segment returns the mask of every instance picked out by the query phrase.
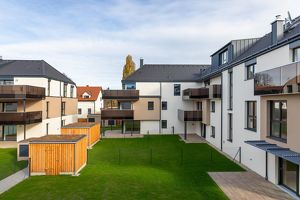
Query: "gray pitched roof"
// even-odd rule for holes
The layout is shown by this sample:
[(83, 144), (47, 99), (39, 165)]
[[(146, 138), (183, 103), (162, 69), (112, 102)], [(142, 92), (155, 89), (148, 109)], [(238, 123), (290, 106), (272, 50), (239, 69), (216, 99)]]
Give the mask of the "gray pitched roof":
[(187, 65), (182, 64), (182, 65), (178, 64), (174, 65), (170, 64), (145, 64), (124, 80), (122, 81), (143, 82), (191, 82), (195, 81), (199, 79), (200, 73), (200, 71), (205, 69), (206, 68), (210, 66), (208, 65)]
[(73, 81), (64, 74), (60, 72), (43, 60), (0, 60), (0, 77), (10, 77), (19, 76), (40, 77), (44, 77), (68, 83), (75, 84)]

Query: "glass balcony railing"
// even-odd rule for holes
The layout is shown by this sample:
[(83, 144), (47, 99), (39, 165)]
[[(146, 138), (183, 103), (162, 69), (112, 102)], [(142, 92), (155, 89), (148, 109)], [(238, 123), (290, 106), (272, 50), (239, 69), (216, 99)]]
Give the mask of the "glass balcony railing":
[(255, 74), (254, 85), (254, 95), (263, 95), (280, 94), (295, 93), (299, 93), (300, 91), (300, 62), (295, 62), (297, 63), (293, 63), (272, 69), (261, 72)]
[(178, 119), (181, 121), (202, 121), (202, 111), (187, 111), (178, 109)]
[(32, 98), (35, 99), (40, 99), (45, 98), (45, 88), (32, 86), (24, 85), (0, 85), (0, 98), (20, 99), (28, 99)]
[(102, 98), (105, 99), (122, 100), (138, 100), (139, 98), (139, 90), (105, 90), (104, 89)]
[(102, 120), (117, 119), (133, 119), (134, 117), (134, 111), (132, 110), (125, 110), (109, 109), (104, 109), (102, 110), (101, 111), (101, 118)]
[(36, 123), (42, 122), (42, 111), (35, 111), (31, 112), (0, 112), (0, 124), (5, 125), (20, 125)]

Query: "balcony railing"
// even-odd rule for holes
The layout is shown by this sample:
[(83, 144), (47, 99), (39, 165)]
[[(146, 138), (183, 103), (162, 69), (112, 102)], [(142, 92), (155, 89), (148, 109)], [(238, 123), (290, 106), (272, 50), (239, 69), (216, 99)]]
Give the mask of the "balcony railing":
[(191, 99), (204, 99), (209, 98), (209, 88), (190, 88), (183, 90), (183, 99), (187, 100), (189, 99), (193, 100)]
[(222, 86), (220, 85), (210, 85), (208, 86), (209, 90), (209, 99), (221, 98), (222, 96)]
[(181, 121), (202, 121), (202, 111), (186, 111), (178, 109), (178, 119)]
[(104, 99), (108, 99), (123, 100), (138, 100), (139, 98), (139, 90), (105, 90), (104, 89), (102, 98)]
[(25, 99), (29, 98), (40, 99), (45, 98), (45, 88), (32, 86), (24, 85), (0, 85), (0, 98), (19, 99)]
[(3, 125), (20, 125), (36, 123), (42, 122), (42, 111), (36, 111), (32, 112), (0, 112), (0, 124)]
[(133, 119), (134, 117), (134, 111), (132, 110), (122, 110), (108, 109), (104, 109), (102, 110), (101, 111), (101, 118), (102, 120), (117, 119)]

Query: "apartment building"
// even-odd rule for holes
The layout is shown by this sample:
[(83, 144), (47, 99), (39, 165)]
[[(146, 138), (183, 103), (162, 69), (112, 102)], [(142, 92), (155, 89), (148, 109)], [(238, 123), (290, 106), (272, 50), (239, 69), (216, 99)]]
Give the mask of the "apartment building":
[(46, 62), (42, 60), (1, 60), (0, 61), (0, 141), (0, 145), (6, 141), (20, 141), (28, 138), (37, 137), (50, 134), (60, 134), (60, 127), (77, 121), (77, 111), (76, 84), (69, 78), (58, 71)]
[(100, 112), (103, 107), (102, 92), (102, 88), (98, 86), (92, 86), (86, 85), (88, 86), (77, 86), (78, 109), (78, 119), (82, 121), (95, 121), (95, 117), (90, 117), (93, 116), (97, 116), (97, 113), (100, 117)]
[[(300, 116), (300, 82), (299, 78), (300, 70), (300, 17), (293, 19), (289, 18), (284, 20), (278, 15), (271, 25), (271, 31), (262, 37), (236, 40), (230, 41), (211, 55), (211, 66), (165, 65), (143, 65), (135, 72), (123, 81), (123, 91), (118, 91), (119, 94), (129, 94), (134, 90), (134, 96), (129, 107), (130, 119), (140, 120), (140, 134), (169, 134), (196, 133), (206, 139), (209, 143), (275, 184), (299, 196), (300, 138), (298, 120)], [(109, 118), (111, 114), (107, 112), (105, 117)]]
[[(196, 102), (188, 101), (182, 101), (183, 92), (181, 91), (189, 88), (198, 87), (202, 84), (196, 82), (202, 70), (208, 67), (208, 65), (171, 65), (143, 64), (143, 60), (141, 60), (141, 66), (137, 71), (122, 81), (123, 86), (123, 90), (104, 90), (103, 99), (114, 99), (119, 101), (119, 110), (112, 110), (108, 109), (102, 111), (102, 119), (112, 119), (113, 113), (115, 114), (113, 119), (121, 119), (125, 121), (133, 120), (139, 129), (134, 131), (138, 131), (142, 134), (159, 134), (190, 133), (194, 133), (200, 122), (201, 113), (201, 109)], [(180, 113), (181, 118), (176, 117)]]

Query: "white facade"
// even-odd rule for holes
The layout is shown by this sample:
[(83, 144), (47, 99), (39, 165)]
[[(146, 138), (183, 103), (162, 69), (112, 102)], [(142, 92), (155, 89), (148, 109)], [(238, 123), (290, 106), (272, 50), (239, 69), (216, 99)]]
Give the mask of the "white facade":
[(91, 113), (89, 114), (93, 114), (100, 113), (102, 108), (103, 108), (102, 92), (101, 90), (96, 101), (82, 101), (84, 100), (78, 101), (78, 111), (81, 110), (81, 115), (79, 112), (78, 114), (78, 118), (87, 118), (89, 110), (90, 110)]

